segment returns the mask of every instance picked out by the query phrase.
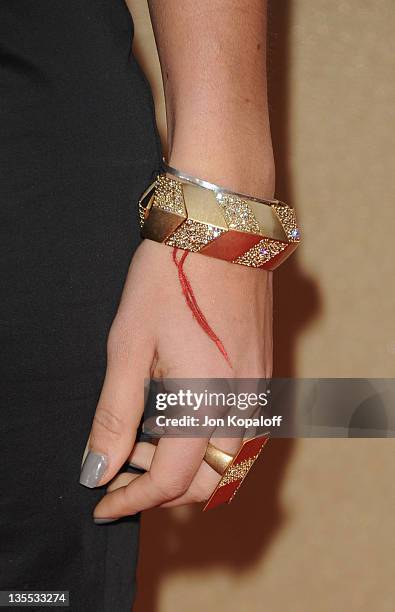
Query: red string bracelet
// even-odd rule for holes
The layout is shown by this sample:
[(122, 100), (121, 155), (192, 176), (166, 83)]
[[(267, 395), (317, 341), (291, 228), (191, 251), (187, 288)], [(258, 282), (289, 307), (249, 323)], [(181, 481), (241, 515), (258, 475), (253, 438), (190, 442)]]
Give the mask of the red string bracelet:
[(221, 341), (208, 323), (197, 302), (192, 287), (184, 271), (183, 266), (189, 252), (185, 250), (179, 260), (177, 259), (178, 247), (173, 247), (173, 260), (178, 269), (178, 274), (183, 293), (188, 306), (191, 310), (195, 319), (200, 326), (215, 344), (231, 368), (231, 362), (222, 342)]

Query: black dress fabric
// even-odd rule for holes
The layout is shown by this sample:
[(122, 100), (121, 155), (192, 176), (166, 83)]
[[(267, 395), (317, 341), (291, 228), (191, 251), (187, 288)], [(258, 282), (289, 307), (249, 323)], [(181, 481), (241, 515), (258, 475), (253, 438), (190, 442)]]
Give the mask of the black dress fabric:
[(130, 517), (109, 525), (95, 525), (91, 514), (106, 488), (88, 489), (79, 484), (80, 465), (105, 373), (107, 335), (116, 312), (131, 257), (139, 242), (137, 199), (160, 169), (162, 156), (150, 85), (131, 52), (133, 22), (123, 0), (0, 0), (0, 284), (0, 590), (69, 590), (71, 610), (78, 612), (130, 612), (135, 593), (135, 573), (138, 545), (139, 517)]

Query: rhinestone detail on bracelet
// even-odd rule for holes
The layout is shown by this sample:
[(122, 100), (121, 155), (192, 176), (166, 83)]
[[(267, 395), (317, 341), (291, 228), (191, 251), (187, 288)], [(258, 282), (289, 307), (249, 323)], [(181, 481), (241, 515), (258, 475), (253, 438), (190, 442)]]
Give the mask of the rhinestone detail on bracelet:
[(247, 203), (239, 197), (230, 195), (230, 194), (219, 193), (216, 198), (223, 212), (228, 228), (238, 230), (254, 233), (259, 233), (260, 229), (259, 225), (253, 213)]
[(225, 231), (220, 228), (203, 223), (198, 222), (191, 219), (188, 219), (164, 242), (169, 246), (185, 249), (195, 252), (197, 252), (203, 247), (220, 236)]
[(180, 182), (161, 175), (158, 175), (155, 191), (153, 205), (163, 210), (177, 214), (186, 217), (186, 212), (183, 194), (182, 185)]
[(277, 241), (272, 241), (267, 239), (263, 239), (251, 248), (245, 253), (234, 260), (233, 263), (237, 263), (247, 265), (254, 267), (259, 267), (283, 251), (287, 246), (288, 244)]
[(294, 209), (285, 204), (277, 205), (279, 204), (272, 204), (272, 208), (276, 213), (279, 219), (282, 224), (287, 236), (288, 240), (294, 242), (298, 242), (300, 239), (300, 233), (296, 221), (296, 217)]

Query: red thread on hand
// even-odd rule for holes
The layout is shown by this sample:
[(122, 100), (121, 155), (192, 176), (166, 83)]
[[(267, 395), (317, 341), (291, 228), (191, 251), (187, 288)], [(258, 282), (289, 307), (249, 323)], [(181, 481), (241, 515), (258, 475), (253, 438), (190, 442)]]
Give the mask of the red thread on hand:
[(179, 261), (177, 258), (178, 247), (173, 247), (173, 260), (178, 269), (178, 274), (183, 293), (187, 303), (198, 323), (216, 345), (218, 349), (227, 361), (230, 367), (232, 367), (229, 357), (221, 341), (210, 326), (197, 303), (192, 287), (183, 269), (183, 265), (190, 251), (184, 251)]

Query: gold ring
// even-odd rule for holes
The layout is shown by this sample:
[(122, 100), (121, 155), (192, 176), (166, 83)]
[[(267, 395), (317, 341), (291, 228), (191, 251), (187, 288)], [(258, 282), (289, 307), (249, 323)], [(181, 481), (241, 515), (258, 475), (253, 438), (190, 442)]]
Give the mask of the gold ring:
[(242, 483), (259, 456), (268, 440), (271, 433), (267, 432), (266, 433), (244, 441), (235, 455), (228, 454), (209, 442), (204, 457), (204, 461), (214, 469), (217, 473), (221, 475), (221, 479), (209, 499), (204, 506), (203, 511), (213, 508), (224, 503), (231, 503)]
[(233, 460), (233, 456), (221, 450), (209, 442), (204, 456), (204, 459), (218, 474), (222, 475), (226, 470), (229, 465)]

